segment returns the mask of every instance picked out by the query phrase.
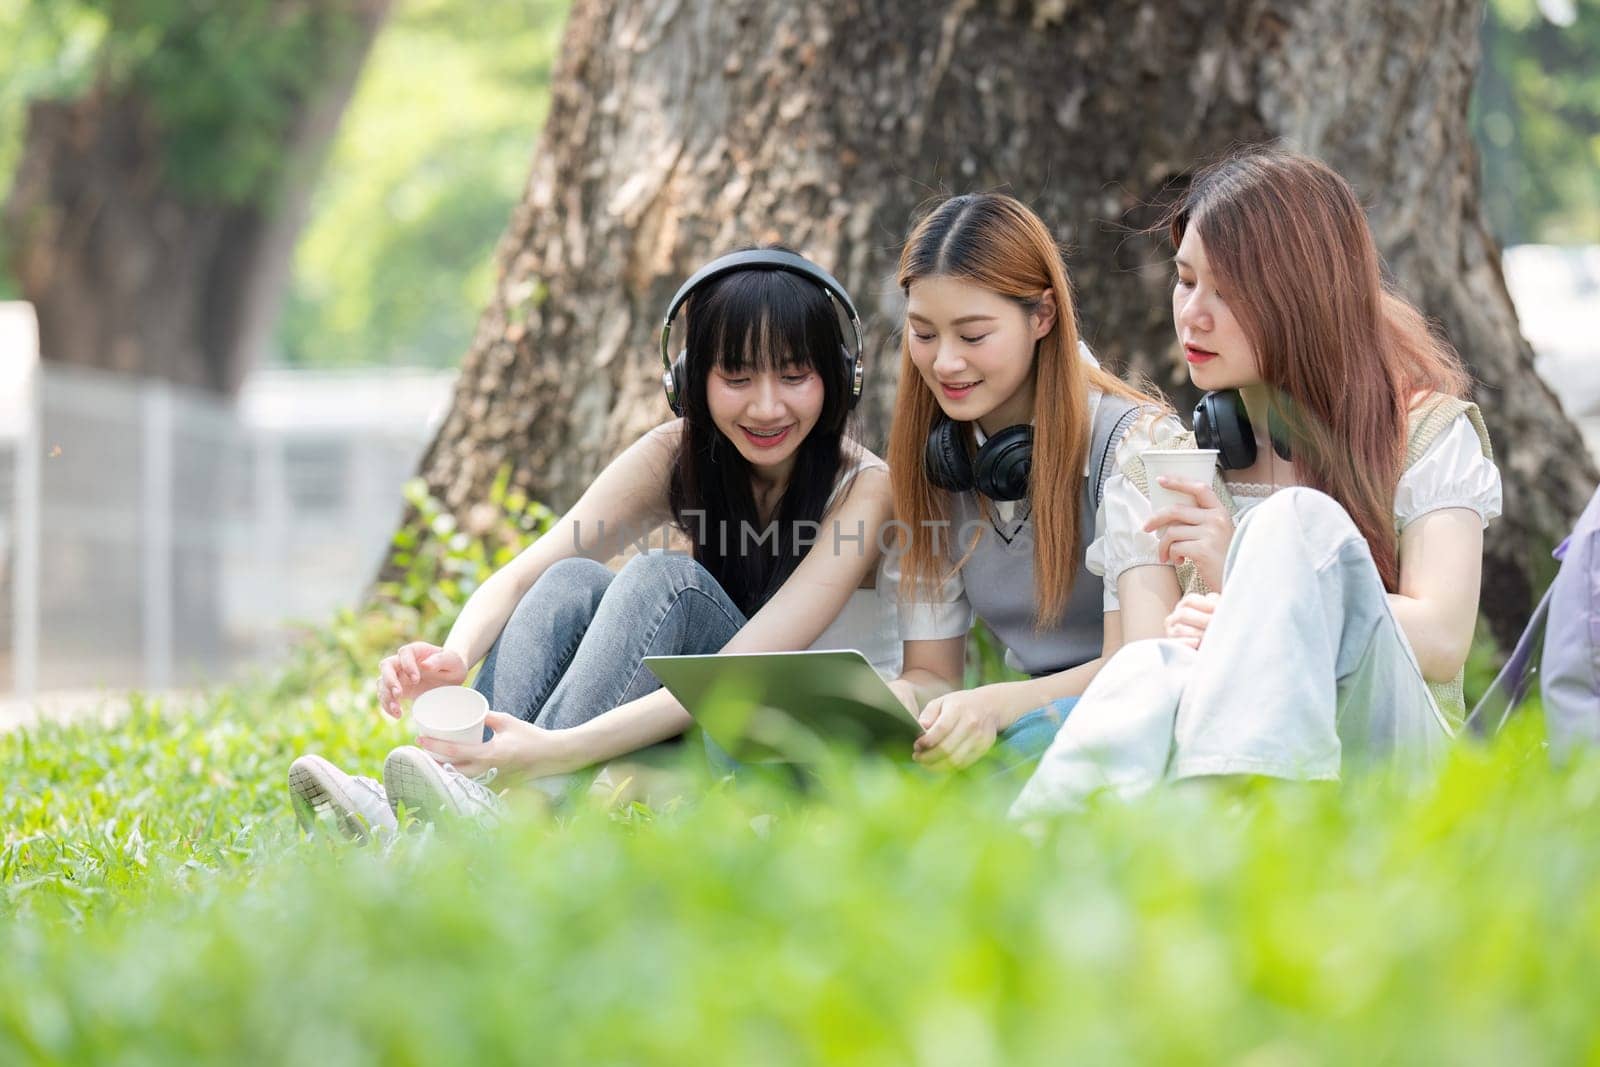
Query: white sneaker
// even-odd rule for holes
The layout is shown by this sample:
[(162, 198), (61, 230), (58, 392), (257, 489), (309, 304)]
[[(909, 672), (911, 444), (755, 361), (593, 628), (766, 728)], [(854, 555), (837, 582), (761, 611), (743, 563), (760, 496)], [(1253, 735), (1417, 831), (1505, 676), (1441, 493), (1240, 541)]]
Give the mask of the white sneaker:
[(337, 828), (347, 837), (364, 843), (373, 835), (388, 836), (397, 830), (398, 824), (382, 785), (370, 777), (348, 775), (319, 755), (306, 755), (293, 760), (288, 773), (288, 784), (298, 820), (308, 832), (314, 830), (320, 812), (329, 812)]
[(497, 822), (503, 811), (503, 801), (485, 784), (495, 778), (496, 770), (492, 769), (479, 780), (469, 777), (447, 763), (441, 764), (421, 748), (407, 745), (395, 748), (385, 760), (384, 777), (389, 803), (396, 811), (401, 804), (420, 818), (431, 820), (444, 816), (490, 824)]

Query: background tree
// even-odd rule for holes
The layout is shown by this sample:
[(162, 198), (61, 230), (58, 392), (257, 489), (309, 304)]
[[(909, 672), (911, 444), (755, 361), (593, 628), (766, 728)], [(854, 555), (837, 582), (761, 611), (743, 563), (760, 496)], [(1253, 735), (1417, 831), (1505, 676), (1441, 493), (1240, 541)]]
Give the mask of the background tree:
[(1483, 200), (1495, 233), (1506, 245), (1529, 242), (1564, 244), (1600, 243), (1600, 0), (1487, 0), (1481, 32), (1483, 60), (1472, 116), (1475, 139), (1483, 156)]
[(533, 173), (498, 252), (500, 279), (463, 365), (452, 410), (420, 467), (431, 490), (464, 519), (504, 464), (523, 489), (561, 508), (622, 444), (665, 416), (653, 343), (663, 303), (697, 262), (737, 244), (782, 238), (838, 272), (869, 318), (870, 393), (863, 405), (864, 436), (881, 442), (895, 382), (899, 296), (891, 284), (898, 243), (916, 206), (932, 193), (1005, 188), (1032, 202), (1068, 246), (1087, 339), (1111, 361), (1152, 375), (1186, 399), (1168, 322), (1169, 250), (1143, 231), (1194, 166), (1237, 145), (1278, 140), (1327, 159), (1361, 190), (1386, 261), (1403, 288), (1440, 322), (1474, 369), (1506, 479), (1506, 518), (1492, 529), (1487, 555), (1484, 610), (1504, 639), (1525, 617), (1540, 557), (1592, 488), (1596, 473), (1573, 428), (1531, 366), (1478, 202), (1477, 162), (1467, 127), (1482, 7), (1471, 0), (1237, 0), (1146, 5), (1055, 0), (985, 4), (959, 0), (936, 12), (911, 0), (726, 6), (707, 0), (579, 0), (573, 6)]
[(45, 360), (128, 371), (231, 394), (273, 328), (312, 179), (389, 0), (240, 0), (198, 5), (172, 0), (35, 2), (11, 23), (21, 31), (21, 47), (51, 49), (93, 41), (80, 73), (60, 75), (66, 93), (47, 95), (29, 104), (23, 146), (1, 224), (11, 278), (22, 296), (36, 305)]
[(493, 250), (526, 181), (532, 149), (545, 116), (551, 73), (567, 8), (566, 0), (397, 0), (366, 62), (313, 195), (309, 217), (296, 249), (293, 277), (276, 335), (274, 357), (291, 366), (346, 367), (356, 364), (456, 368), (494, 284)]

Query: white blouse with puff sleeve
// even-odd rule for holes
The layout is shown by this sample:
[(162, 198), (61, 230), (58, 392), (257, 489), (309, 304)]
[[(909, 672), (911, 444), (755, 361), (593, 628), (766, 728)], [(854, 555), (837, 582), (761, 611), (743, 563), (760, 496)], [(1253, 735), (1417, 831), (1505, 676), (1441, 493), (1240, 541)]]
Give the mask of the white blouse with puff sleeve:
[[(1396, 529), (1400, 530), (1429, 512), (1460, 507), (1477, 513), (1484, 526), (1501, 514), (1502, 498), (1501, 478), (1495, 464), (1482, 453), (1480, 442), (1467, 414), (1457, 417), (1422, 457), (1405, 471), (1397, 484), (1394, 503)], [(1086, 560), (1089, 571), (1103, 576), (1105, 611), (1118, 610), (1117, 581), (1123, 572), (1134, 567), (1159, 564), (1159, 539), (1142, 528), (1155, 511), (1147, 496), (1126, 476), (1119, 473), (1108, 479), (1097, 524), (1097, 539), (1090, 547)], [(1246, 484), (1229, 484), (1237, 508), (1236, 519), (1272, 493), (1272, 487)]]

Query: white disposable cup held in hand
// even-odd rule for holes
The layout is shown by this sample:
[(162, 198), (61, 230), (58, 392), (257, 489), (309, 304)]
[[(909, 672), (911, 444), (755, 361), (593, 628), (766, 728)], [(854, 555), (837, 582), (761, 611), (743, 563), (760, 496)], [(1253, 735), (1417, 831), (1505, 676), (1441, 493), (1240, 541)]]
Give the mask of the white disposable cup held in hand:
[(462, 744), (482, 744), (485, 719), (489, 709), (487, 699), (477, 690), (464, 686), (442, 686), (427, 691), (416, 698), (412, 706), (412, 720), (419, 734), (447, 742)]
[(1193, 506), (1197, 503), (1190, 494), (1168, 489), (1158, 484), (1158, 477), (1167, 477), (1211, 486), (1219, 452), (1215, 449), (1162, 449), (1145, 451), (1139, 455), (1147, 473), (1148, 495), (1155, 510), (1160, 511), (1173, 506)]

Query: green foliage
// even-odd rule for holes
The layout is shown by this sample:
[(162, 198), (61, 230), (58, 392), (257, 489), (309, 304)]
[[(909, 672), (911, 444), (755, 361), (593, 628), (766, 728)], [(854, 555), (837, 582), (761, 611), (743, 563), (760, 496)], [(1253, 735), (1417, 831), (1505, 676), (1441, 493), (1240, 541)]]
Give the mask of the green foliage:
[(44, 97), (70, 97), (84, 92), (92, 82), (106, 26), (100, 13), (76, 2), (48, 4), (32, 0), (0, 0), (0, 40), (6, 43), (0, 54), (0, 187), (7, 185), (16, 164), (24, 130), (24, 111), (28, 100)]
[[(547, 86), (567, 0), (393, 0), (391, 15), (373, 50), (317, 187), (310, 225), (297, 253), (295, 281), (281, 327), (284, 358), (291, 363), (334, 365), (365, 363), (449, 365), (460, 356), (492, 285), (491, 251), (519, 194), (546, 106)], [(0, 189), (8, 188), (20, 152), (26, 102), (34, 98), (76, 98), (98, 79), (144, 91), (165, 133), (171, 177), (180, 188), (227, 201), (259, 200), (275, 188), (291, 99), (313, 90), (353, 28), (349, 3), (299, 3), (283, 0), (193, 3), (186, 0), (0, 0)], [(0, 298), (15, 293), (0, 270)]]
[[(0, 198), (7, 194), (22, 151), (27, 103), (34, 98), (72, 96), (82, 93), (92, 81), (96, 58), (105, 29), (103, 19), (75, 3), (48, 4), (33, 0), (0, 0), (0, 103)], [(20, 293), (5, 266), (10, 257), (0, 239), (0, 300), (19, 299)]]
[(997, 682), (1024, 679), (1027, 675), (1010, 668), (1005, 661), (1006, 648), (981, 619), (975, 621), (967, 647), (964, 683), (968, 688)]
[[(548, 83), (568, 0), (393, 0), (392, 13), (372, 52), (317, 187), (308, 228), (297, 250), (293, 285), (279, 328), (282, 361), (299, 365), (402, 364), (450, 366), (460, 357), (493, 284), (491, 252), (520, 193), (548, 100)], [(35, 97), (75, 97), (103, 71), (146, 86), (170, 135), (172, 165), (186, 186), (223, 198), (249, 199), (271, 186), (286, 106), (340, 38), (343, 6), (262, 0), (197, 4), (182, 0), (0, 0), (0, 188), (8, 187), (20, 149), (24, 103)], [(1600, 53), (1600, 0), (1490, 0), (1483, 35), (1484, 56), (1472, 127), (1483, 161), (1484, 199), (1501, 240), (1600, 241), (1600, 78), (1593, 57)], [(1566, 8), (1574, 18), (1562, 27), (1541, 12)], [(16, 293), (0, 270), (0, 298)]]
[(146, 98), (161, 129), (169, 175), (175, 186), (194, 195), (234, 203), (265, 202), (283, 174), (284, 147), (307, 99), (314, 99), (353, 52), (360, 32), (350, 3), (287, 3), (282, 0), (234, 0), (201, 4), (186, 0), (79, 0), (104, 14), (108, 27), (101, 63), (110, 85), (124, 85)]
[(402, 571), (397, 578), (380, 584), (376, 590), (387, 609), (404, 613), (417, 638), (441, 643), (465, 601), (479, 585), (550, 528), (556, 517), (545, 505), (530, 500), (522, 490), (510, 487), (510, 466), (503, 467), (489, 490), (488, 500), (475, 511), (477, 530), (461, 530), (454, 515), (429, 493), (423, 479), (413, 479), (404, 486), (404, 497), (416, 516), (410, 524), (401, 527), (393, 537), (391, 563)]
[(524, 492), (509, 486), (510, 467), (501, 470), (484, 503), (474, 509), (472, 530), (459, 529), (455, 518), (427, 491), (425, 482), (414, 478), (402, 490), (414, 515), (392, 538), (391, 561), (398, 573), (375, 587), (371, 600), (359, 610), (341, 609), (327, 626), (305, 632), (288, 661), (271, 677), (255, 683), (272, 703), (292, 701), (334, 685), (375, 674), (379, 660), (407, 641), (422, 640), (442, 644), (467, 598), (488, 577), (549, 528), (556, 517), (546, 506), (529, 500)]
[(1600, 794), (1600, 759), (1551, 769), (1530, 718), (1492, 748), (1461, 744), (1436, 779), (1416, 792), (1377, 777), (1334, 788), (1172, 789), (1133, 805), (1104, 804), (1029, 834), (1002, 819), (1008, 793), (977, 775), (936, 780), (872, 762), (836, 766), (810, 795), (710, 785), (682, 803), (607, 811), (583, 803), (554, 821), (520, 807), (495, 834), (410, 834), (387, 852), (297, 834), (283, 787), (287, 761), (308, 749), (369, 774), (405, 733), (375, 712), (364, 671), (294, 696), (249, 689), (219, 691), (191, 710), (146, 704), (116, 726), (47, 726), (1, 737), (0, 1061), (462, 1062), (995, 1063), (1040, 1062), (1574, 1062), (1600, 1049), (1590, 994), (1600, 976), (1600, 849), (1592, 832)]
[(1538, 242), (1576, 244), (1600, 242), (1600, 57), (1600, 0), (1488, 0), (1482, 35), (1483, 59), (1472, 111), (1473, 133), (1482, 156), (1484, 202), (1497, 235), (1503, 243)]
[(368, 61), (315, 194), (310, 221), (297, 249), (294, 278), (278, 334), (284, 362), (324, 366), (359, 364), (453, 366), (466, 348), (478, 314), (491, 296), (494, 247), (527, 179), (530, 157), (546, 111), (550, 73), (566, 9), (565, 0), (401, 0)]
[[(321, 89), (338, 57), (348, 55), (357, 29), (348, 3), (287, 3), (282, 0), (235, 0), (197, 4), (183, 0), (5, 0), (0, 9), (0, 29), (14, 33), (19, 47), (2, 61), (8, 75), (0, 106), (19, 138), (23, 103), (34, 97), (75, 98), (94, 84), (112, 93), (130, 92), (145, 99), (163, 140), (167, 181), (192, 195), (229, 202), (262, 201), (275, 189), (284, 158), (283, 147), (302, 100)], [(18, 140), (0, 145), (0, 174), (10, 176)]]
[[(377, 773), (385, 753), (411, 736), (376, 710), (374, 665), (403, 638), (446, 630), (462, 598), (551, 521), (501, 478), (470, 536), (415, 484), (416, 532), (401, 535), (407, 570), (377, 605), (308, 636), (277, 675), (176, 705), (141, 700), (116, 724), (44, 725), (0, 736), (0, 1062), (488, 1062), (967, 1063), (1068, 1062), (1546, 1062), (1592, 1058), (1600, 1048), (1590, 992), (1600, 978), (1600, 752), (1554, 768), (1545, 757), (1537, 715), (1523, 714), (1493, 746), (1461, 741), (1436, 777), (1420, 787), (1378, 776), (1325, 785), (1188, 785), (1026, 829), (1003, 819), (1017, 784), (974, 772), (948, 777), (841, 755), (807, 791), (712, 781), (691, 742), (671, 760), (686, 791), (654, 806), (583, 797), (555, 818), (513, 791), (509, 824), (492, 833), (411, 831), (388, 848), (362, 849), (296, 829), (284, 785), (288, 761), (312, 750), (357, 773)], [(995, 671), (993, 639), (975, 662)]]

